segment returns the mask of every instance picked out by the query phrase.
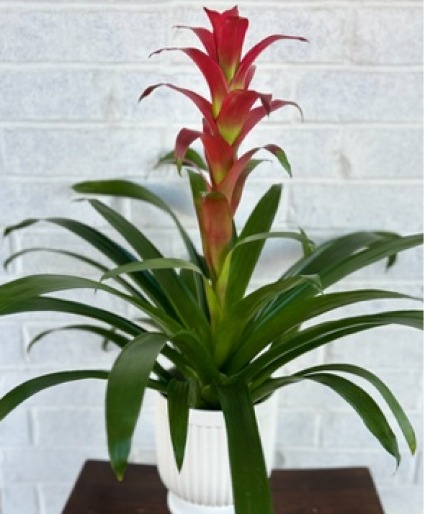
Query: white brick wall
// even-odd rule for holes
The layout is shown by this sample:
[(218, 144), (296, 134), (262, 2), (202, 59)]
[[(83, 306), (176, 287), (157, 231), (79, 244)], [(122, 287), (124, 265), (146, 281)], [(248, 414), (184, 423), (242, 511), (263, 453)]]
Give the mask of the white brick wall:
[[(86, 178), (138, 176), (175, 206), (183, 221), (194, 229), (185, 182), (170, 169), (153, 170), (157, 157), (171, 145), (179, 126), (198, 123), (198, 114), (191, 104), (172, 91), (160, 90), (140, 104), (136, 100), (146, 85), (166, 80), (205, 91), (205, 86), (184, 57), (176, 52), (147, 59), (150, 52), (162, 46), (189, 44), (192, 35), (170, 28), (179, 23), (196, 24), (205, 22), (198, 1), (144, 0), (43, 0), (0, 1), (0, 228), (29, 216), (74, 216), (100, 227), (104, 223), (86, 204), (71, 202), (70, 183)], [(262, 2), (239, 0), (240, 11), (252, 19), (249, 44), (274, 31), (307, 36), (310, 44), (278, 43), (262, 55), (256, 87), (300, 102), (306, 119), (302, 125), (295, 110), (287, 109), (271, 115), (251, 139), (251, 143), (280, 142), (287, 150), (296, 175), (290, 182), (273, 163), (265, 163), (250, 180), (238, 219), (243, 219), (252, 203), (271, 182), (285, 180), (283, 204), (278, 217), (279, 228), (302, 226), (317, 239), (356, 229), (381, 228), (409, 233), (422, 229), (422, 142), (421, 123), (422, 3), (418, 0), (270, 0)], [(348, 338), (301, 360), (299, 365), (330, 361), (351, 361), (370, 368), (384, 378), (401, 399), (419, 434), (419, 453), (412, 459), (403, 446), (404, 460), (398, 472), (342, 401), (318, 386), (302, 384), (281, 392), (277, 464), (292, 467), (368, 465), (373, 471), (387, 514), (420, 514), (423, 454), (422, 422), (422, 338), (408, 329), (383, 329), (370, 334)], [(0, 513), (5, 514), (58, 514), (85, 458), (106, 458), (103, 429), (103, 383), (93, 381), (62, 386), (35, 396), (0, 425)], [(0, 394), (24, 379), (55, 369), (112, 363), (116, 351), (99, 354), (97, 341), (74, 333), (53, 335), (27, 355), (25, 345), (38, 330), (60, 325), (66, 316), (34, 315), (0, 319)], [(381, 265), (353, 275), (349, 285), (385, 287), (420, 295), (422, 253), (414, 251), (401, 257), (397, 267), (386, 273)], [(1, 261), (12, 251), (39, 243), (83, 250), (83, 243), (44, 223), (0, 242)], [(168, 220), (151, 210), (117, 203), (154, 237), (163, 251), (180, 255), (182, 251)], [(297, 245), (275, 241), (267, 247), (256, 283), (277, 275), (298, 253)], [(0, 283), (27, 271), (65, 271), (65, 262), (42, 254), (27, 257), (7, 272), (0, 268)], [(148, 398), (133, 452), (135, 460), (153, 461), (152, 398)], [(209, 2), (208, 7), (220, 9), (233, 6), (233, 2)]]

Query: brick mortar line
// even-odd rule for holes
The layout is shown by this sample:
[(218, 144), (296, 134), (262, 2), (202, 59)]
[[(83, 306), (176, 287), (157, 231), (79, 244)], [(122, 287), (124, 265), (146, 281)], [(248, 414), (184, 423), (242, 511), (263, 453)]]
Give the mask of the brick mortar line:
[[(30, 448), (45, 449), (50, 448), (56, 450), (67, 450), (71, 451), (77, 449), (81, 449), (81, 444), (75, 444), (67, 446), (58, 445), (50, 446), (44, 444), (40, 445), (15, 446), (12, 447), (13, 450), (21, 450)], [(332, 446), (325, 446), (315, 443), (310, 445), (291, 445), (290, 449), (295, 451), (302, 450), (310, 450), (313, 448), (317, 450), (324, 450), (328, 451), (332, 450)], [(378, 454), (380, 453), (379, 448), (375, 452), (375, 445), (372, 445), (367, 448), (349, 446), (349, 447), (344, 446), (344, 450), (355, 453), (370, 453), (371, 450)], [(99, 445), (85, 445), (83, 450), (98, 449), (106, 449), (106, 445), (99, 443)], [(146, 450), (155, 448), (154, 444), (150, 445), (144, 445), (142, 446), (134, 445), (135, 448), (139, 448), (142, 450)], [(411, 453), (405, 452), (403, 456), (407, 457)], [(340, 448), (338, 448), (335, 453), (341, 453)]]
[[(305, 414), (306, 413), (310, 413), (313, 411), (314, 415), (317, 414), (329, 413), (333, 414), (346, 413), (354, 414), (351, 407), (347, 404), (346, 408), (342, 407), (332, 408), (328, 405), (322, 404), (322, 407), (308, 406), (304, 409), (297, 407), (293, 407), (292, 405), (284, 404), (279, 403), (278, 411), (285, 412)], [(323, 421), (323, 416), (317, 416), (317, 420)], [(412, 409), (407, 410), (412, 414), (414, 413)], [(384, 408), (389, 411), (389, 407), (387, 406)], [(101, 407), (98, 409), (101, 410)]]
[[(102, 404), (94, 403), (93, 405), (81, 406), (76, 405), (75, 407), (69, 406), (64, 407), (58, 406), (57, 407), (53, 406), (46, 406), (42, 405), (38, 406), (32, 406), (31, 410), (33, 413), (42, 411), (47, 413), (52, 412), (65, 412), (69, 414), (71, 412), (81, 413), (90, 410), (90, 412), (94, 412), (96, 414), (102, 414), (104, 411), (104, 405)], [(149, 411), (153, 411), (153, 407), (145, 410), (146, 414)]]
[[(70, 452), (77, 449), (84, 449), (84, 451), (90, 449), (103, 449), (107, 450), (106, 444), (99, 443), (99, 445), (84, 445), (76, 443), (68, 446), (62, 445), (55, 445), (49, 446), (47, 442), (46, 444), (41, 445), (39, 444), (35, 445), (31, 445), (31, 449), (32, 448), (43, 449), (47, 450), (51, 448), (55, 450), (69, 450)], [(151, 446), (138, 446), (142, 449), (147, 449), (155, 446)], [(16, 446), (12, 449), (21, 449), (25, 448), (24, 446)], [(9, 448), (5, 449), (7, 450), (3, 450), (3, 452), (8, 452)], [(30, 445), (27, 445), (26, 447), (27, 449)], [(0, 465), (1, 468), (1, 462)]]
[(371, 186), (398, 186), (402, 185), (409, 186), (421, 186), (423, 183), (423, 179), (419, 177), (417, 178), (371, 178), (363, 177), (346, 179), (340, 178), (333, 179), (333, 178), (326, 179), (320, 178), (297, 178), (295, 176), (288, 181), (283, 181), (285, 186), (290, 188), (291, 184), (302, 185), (312, 185), (335, 186), (345, 185), (356, 186), (360, 186), (364, 185)]
[[(187, 123), (183, 121), (181, 123), (175, 122), (171, 124), (165, 121), (157, 122), (110, 121), (100, 120), (96, 121), (86, 120), (39, 120), (0, 120), (0, 129), (11, 130), (25, 129), (56, 130), (66, 130), (73, 129), (77, 130), (86, 129), (151, 129), (153, 128), (162, 129), (179, 130), (183, 122), (187, 127), (195, 128), (199, 127), (200, 123), (192, 122)], [(360, 121), (345, 121), (341, 122), (333, 121), (323, 121), (305, 120), (304, 122), (292, 121), (287, 121), (271, 120), (265, 119), (263, 125), (258, 126), (258, 132), (265, 131), (271, 128), (288, 129), (299, 131), (314, 129), (315, 130), (330, 129), (361, 128), (366, 130), (371, 128), (394, 129), (423, 129), (423, 122), (391, 121), (372, 121), (368, 122)]]
[[(360, 286), (364, 287), (368, 285), (373, 284), (376, 286), (381, 285), (380, 287), (388, 286), (388, 284), (394, 284), (398, 286), (417, 286), (422, 284), (422, 278), (420, 277), (413, 279), (404, 279), (398, 280), (393, 277), (392, 278), (384, 279), (380, 278), (376, 279), (372, 278), (356, 279), (345, 279), (344, 286), (355, 286), (359, 287)], [(396, 330), (404, 330), (401, 326), (397, 326), (391, 327), (391, 326), (387, 329)], [(383, 277), (385, 272), (383, 268)]]
[[(6, 151), (5, 132), (3, 128), (0, 123), (0, 163), (6, 164), (6, 155), (7, 157)], [(0, 176), (1, 178), (1, 174), (0, 172)]]
[(10, 2), (0, 1), (0, 10), (13, 10), (32, 11), (36, 10), (57, 13), (63, 11), (65, 12), (70, 11), (93, 12), (112, 11), (110, 12), (122, 11), (131, 13), (136, 11), (141, 12), (159, 12), (170, 8), (170, 4), (165, 3), (156, 3), (152, 0), (148, 3), (144, 4), (124, 3), (113, 4), (107, 3), (86, 3), (78, 2), (72, 3), (64, 2), (59, 4), (54, 2), (41, 2), (37, 1), (31, 2), (23, 2), (10, 0)]
[[(389, 186), (396, 186), (398, 187), (402, 184), (408, 186), (420, 186), (424, 183), (422, 178), (405, 178), (401, 179), (393, 178), (364, 178), (346, 179), (338, 178), (334, 179), (312, 178), (298, 178), (294, 176), (293, 178), (289, 179), (283, 178), (282, 181), (284, 187), (289, 187), (293, 184), (302, 185), (311, 185), (338, 186), (343, 185), (358, 186), (365, 185), (382, 186), (380, 185)], [(255, 179), (255, 183), (268, 184), (271, 180), (270, 176), (269, 178), (259, 178)]]
[[(293, 449), (296, 451), (309, 449), (313, 448), (319, 452), (324, 450), (328, 452), (332, 451), (337, 454), (341, 454), (340, 447), (334, 450), (333, 447), (319, 446), (291, 446), (290, 449), (285, 447), (285, 452), (290, 453)], [(359, 453), (367, 455), (372, 452), (379, 456), (382, 452), (378, 445), (375, 451), (375, 445), (367, 448), (358, 447), (344, 447), (344, 451), (351, 453)], [(86, 450), (95, 449), (99, 450), (104, 448), (104, 445), (100, 444), (98, 445), (88, 445), (84, 447), (80, 445), (66, 446), (51, 446), (56, 450), (74, 450), (78, 448), (83, 448)], [(147, 445), (141, 446), (135, 445), (142, 450), (149, 450), (154, 448), (154, 445)], [(27, 481), (18, 481), (12, 482), (16, 485), (20, 484), (22, 485), (26, 484), (29, 485), (33, 483), (32, 481)], [(59, 482), (37, 482), (38, 485), (42, 483), (46, 484), (50, 483), (55, 484), (59, 484)], [(26, 448), (23, 446), (17, 446), (12, 448), (21, 450)], [(403, 454), (406, 458), (411, 454), (406, 451)], [(46, 449), (50, 447), (46, 446), (37, 446), (37, 448), (44, 448)], [(104, 459), (107, 460), (106, 454)]]
[[(361, 286), (364, 288), (371, 288), (373, 285), (373, 288), (383, 288), (391, 286), (394, 290), (394, 286), (409, 287), (417, 287), (422, 285), (422, 278), (418, 277), (417, 279), (407, 280), (395, 280), (394, 278), (384, 281), (380, 279), (356, 280), (352, 280), (344, 279), (344, 283), (345, 285), (344, 290), (353, 287), (357, 289)], [(257, 288), (264, 285), (264, 281), (256, 280), (251, 283), (252, 288)], [(390, 326), (386, 329), (395, 331), (400, 330), (405, 330), (400, 326), (396, 326), (392, 327)], [(338, 288), (337, 292), (341, 291)], [(384, 269), (382, 273), (385, 273)]]
[[(198, 72), (184, 61), (163, 61), (159, 63), (144, 61), (129, 61), (125, 62), (117, 61), (93, 61), (71, 61), (67, 62), (53, 61), (0, 61), (0, 71), (6, 70), (63, 71), (113, 71), (118, 72), (123, 70), (138, 71), (149, 71), (156, 73), (174, 76), (176, 71), (193, 77)], [(334, 62), (299, 62), (295, 61), (277, 62), (263, 62), (258, 64), (258, 70), (266, 71), (287, 70), (291, 68), (295, 72), (304, 71), (354, 71), (364, 73), (416, 73), (423, 72), (423, 64), (419, 62), (402, 64), (349, 62), (343, 60)]]
[[(173, 10), (177, 7), (192, 7), (200, 5), (197, 1), (174, 1), (172, 0), (158, 4), (152, 1), (144, 5), (140, 5), (124, 2), (116, 4), (104, 3), (65, 2), (58, 4), (51, 2), (36, 1), (32, 2), (23, 2), (10, 0), (0, 2), (0, 9), (5, 8), (17, 8), (25, 10), (33, 10), (33, 8), (50, 11), (66, 11), (73, 10), (96, 11), (108, 10), (115, 11), (123, 10), (131, 12), (136, 11), (159, 11), (169, 9)], [(367, 0), (359, 1), (353, 5), (352, 0), (344, 0), (324, 1), (319, 3), (311, 1), (297, 2), (294, 0), (288, 0), (283, 7), (278, 1), (269, 1), (265, 0), (261, 5), (268, 8), (276, 8), (277, 10), (294, 9), (301, 10), (307, 7), (317, 10), (325, 8), (345, 8), (349, 9), (353, 8), (376, 7), (386, 9), (405, 7), (422, 7), (422, 1), (414, 1), (402, 2), (397, 0), (389, 4), (385, 2), (373, 0)], [(258, 7), (258, 2), (254, 1), (246, 2), (240, 6), (240, 11), (242, 15), (244, 7)], [(222, 5), (223, 9), (229, 6), (223, 1), (214, 1), (214, 4)]]
[[(399, 178), (371, 178), (363, 177), (346, 179), (340, 178), (327, 178), (319, 177), (315, 178), (295, 177), (290, 178), (286, 175), (282, 175), (282, 183), (285, 187), (289, 187), (293, 184), (309, 184), (307, 185), (321, 184), (325, 186), (340, 185), (348, 185), (352, 186), (365, 185), (376, 185), (399, 186), (402, 184), (409, 186), (422, 185), (423, 181), (423, 177)], [(33, 182), (42, 183), (50, 182), (55, 183), (73, 183), (79, 179), (80, 175), (71, 176), (42, 175), (44, 176), (18, 175), (4, 175), (1, 177), (11, 183)], [(148, 178), (145, 174), (141, 173), (137, 175), (133, 174), (118, 174), (124, 181), (126, 178), (133, 179), (140, 178), (145, 180), (147, 184), (156, 182), (155, 177), (152, 181), (152, 174)], [(163, 174), (158, 174), (158, 180), (161, 179), (161, 182), (185, 184), (184, 179), (177, 175), (168, 177)], [(268, 177), (257, 177), (250, 181), (258, 184), (269, 184), (272, 179), (269, 175)], [(81, 177), (86, 177), (85, 180), (88, 180), (86, 175), (81, 175)], [(77, 199), (78, 193), (73, 193)], [(280, 169), (277, 164), (275, 169)]]
[[(45, 225), (37, 228), (35, 226), (31, 229), (28, 228), (29, 232), (26, 233), (36, 234), (41, 237), (52, 235), (64, 234), (64, 231), (57, 227), (57, 229), (49, 228)], [(175, 230), (177, 229), (174, 226), (166, 227), (163, 226), (158, 228), (154, 227), (143, 230), (146, 234), (153, 233), (160, 235), (166, 235), (171, 232), (176, 234)], [(4, 276), (12, 275), (12, 273), (7, 272)], [(104, 228), (108, 228), (106, 224)], [(101, 229), (104, 227), (100, 227), (100, 231)], [(195, 228), (195, 224), (193, 227)]]
[[(50, 373), (54, 373), (64, 371), (69, 371), (69, 367), (65, 367), (58, 362), (54, 363), (53, 361), (51, 367), (39, 367), (34, 363), (26, 362), (20, 365), (10, 366), (0, 366), (1, 371), (10, 371), (22, 373), (31, 373), (31, 378), (33, 372), (38, 374), (33, 376), (37, 378), (39, 373), (47, 374)], [(89, 361), (86, 365), (74, 363), (75, 368), (72, 369), (79, 371), (88, 369), (87, 366), (91, 364)], [(103, 371), (105, 369), (94, 365), (91, 369)], [(104, 383), (106, 383), (104, 379), (97, 379)], [(31, 408), (35, 408), (33, 405)]]

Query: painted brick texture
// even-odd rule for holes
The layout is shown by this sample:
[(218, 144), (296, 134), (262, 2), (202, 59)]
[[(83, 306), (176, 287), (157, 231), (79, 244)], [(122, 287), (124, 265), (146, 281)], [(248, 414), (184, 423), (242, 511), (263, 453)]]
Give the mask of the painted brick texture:
[[(138, 178), (169, 202), (192, 233), (197, 232), (186, 182), (170, 168), (154, 169), (157, 158), (170, 147), (182, 124), (197, 128), (198, 114), (191, 104), (173, 91), (159, 90), (139, 105), (138, 96), (151, 83), (170, 81), (205, 93), (205, 85), (183, 55), (171, 52), (147, 58), (157, 47), (193, 44), (192, 34), (171, 27), (204, 23), (199, 1), (159, 0), (2, 0), (0, 4), (0, 229), (28, 217), (70, 216), (100, 228), (105, 224), (86, 202), (74, 202), (70, 184), (89, 178), (126, 177)], [(294, 170), (294, 179), (287, 179), (273, 162), (265, 162), (249, 180), (238, 219), (242, 224), (252, 205), (272, 182), (284, 182), (283, 202), (277, 218), (276, 229), (303, 228), (316, 240), (358, 229), (386, 229), (408, 234), (422, 229), (422, 3), (418, 0), (269, 0), (262, 2), (239, 0), (240, 11), (252, 20), (248, 44), (274, 32), (304, 35), (310, 44), (278, 43), (262, 55), (255, 87), (301, 104), (305, 119), (302, 123), (296, 110), (290, 108), (274, 113), (250, 138), (249, 144), (279, 143), (286, 149)], [(327, 390), (311, 384), (295, 385), (281, 392), (276, 465), (290, 467), (370, 466), (387, 514), (422, 514), (423, 450), (422, 425), (422, 337), (409, 329), (391, 328), (348, 338), (293, 363), (287, 371), (324, 362), (351, 362), (370, 368), (386, 381), (406, 408), (419, 435), (419, 452), (412, 458), (403, 446), (404, 458), (399, 472), (344, 403)], [(32, 398), (0, 425), (0, 514), (58, 514), (85, 458), (106, 458), (103, 418), (104, 383), (94, 381), (61, 386)], [(0, 319), (0, 395), (25, 379), (50, 371), (90, 366), (110, 367), (117, 353), (112, 350), (101, 352), (100, 341), (72, 332), (52, 335), (28, 353), (25, 347), (38, 332), (70, 321), (70, 316), (43, 314)], [(346, 286), (389, 288), (421, 296), (422, 253), (414, 250), (401, 256), (397, 265), (388, 272), (378, 264), (351, 277)], [(34, 246), (63, 246), (72, 251), (88, 251), (83, 242), (45, 222), (0, 241), (0, 258), (3, 262), (11, 252)], [(131, 217), (168, 254), (184, 257), (184, 251), (168, 219), (148, 208), (113, 200), (112, 205)], [(96, 273), (52, 254), (38, 253), (13, 262), (7, 271), (0, 268), (0, 284), (27, 272), (77, 272), (96, 278)], [(255, 276), (255, 285), (275, 277), (300, 254), (296, 243), (269, 242)], [(132, 457), (135, 461), (154, 462), (153, 399), (149, 394), (142, 417), (144, 424), (137, 431)], [(233, 6), (232, 2), (208, 2), (209, 7), (219, 9)], [(103, 303), (130, 316), (117, 302)], [(99, 303), (109, 301), (99, 294)]]

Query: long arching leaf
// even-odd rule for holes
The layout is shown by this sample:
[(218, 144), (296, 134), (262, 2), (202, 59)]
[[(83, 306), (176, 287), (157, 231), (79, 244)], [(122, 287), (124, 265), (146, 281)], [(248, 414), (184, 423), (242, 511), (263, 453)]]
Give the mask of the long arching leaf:
[[(178, 276), (174, 270), (166, 269), (151, 270), (161, 288), (162, 292), (170, 303), (177, 314), (179, 319), (186, 327), (190, 327), (197, 331), (208, 342), (210, 332), (207, 320), (195, 299)], [(126, 240), (143, 259), (155, 259), (162, 258), (161, 254), (155, 247), (139, 230), (116, 211), (96, 200), (91, 200), (90, 203)]]
[[(244, 238), (240, 237), (237, 239), (232, 248), (228, 253), (224, 262), (221, 273), (218, 279), (217, 287), (228, 288), (227, 283), (229, 280), (230, 274), (232, 267), (232, 261), (234, 256), (243, 245), (249, 245), (250, 247), (261, 242), (263, 244), (270, 239), (288, 239), (297, 241), (301, 243), (305, 251), (309, 252), (308, 248), (313, 248), (314, 243), (307, 238), (302, 232), (298, 233), (294, 232), (285, 231), (283, 232), (268, 232), (258, 233)], [(249, 248), (247, 248), (245, 256), (249, 259), (250, 255)], [(238, 276), (238, 272), (236, 269), (235, 272)], [(285, 276), (280, 279), (284, 280)]]
[[(76, 184), (72, 187), (76, 192), (88, 194), (115, 196), (134, 199), (151, 204), (166, 213), (173, 219), (187, 249), (190, 260), (196, 265), (202, 269), (204, 273), (207, 273), (207, 267), (204, 259), (197, 251), (189, 235), (172, 209), (159, 197), (146, 188), (139, 184), (125, 180), (107, 180), (103, 181), (87, 181)], [(198, 302), (202, 307), (205, 313), (207, 313), (202, 281), (198, 275), (194, 273), (193, 278), (196, 288), (196, 293), (198, 298)], [(192, 157), (196, 160), (197, 156), (196, 152), (190, 151)]]
[[(193, 167), (197, 170), (201, 170), (208, 171), (207, 165), (201, 155), (196, 151), (190, 148), (186, 150), (185, 156), (183, 160), (183, 166)], [(156, 167), (167, 164), (173, 164), (177, 166), (178, 164), (176, 159), (175, 150), (172, 150), (161, 157), (158, 161)]]
[(329, 364), (307, 368), (296, 374), (307, 377), (311, 374), (326, 372), (342, 372), (352, 374), (362, 378), (366, 380), (374, 386), (379, 392), (387, 404), (394, 416), (403, 434), (412, 454), (416, 452), (416, 438), (414, 430), (408, 418), (400, 404), (394, 395), (382, 380), (373, 373), (361, 367), (349, 364)]
[(384, 449), (394, 456), (398, 465), (400, 461), (400, 455), (397, 440), (392, 430), (380, 408), (370, 395), (369, 395), (360, 387), (346, 379), (339, 376), (325, 373), (313, 373), (305, 376), (305, 378), (327, 386), (331, 388), (353, 407), (359, 415), (369, 430), (378, 440)]
[(374, 399), (359, 386), (344, 378), (335, 374), (320, 372), (311, 372), (311, 370), (305, 370), (290, 376), (274, 379), (270, 381), (269, 393), (281, 387), (300, 382), (304, 380), (310, 380), (319, 383), (328, 387), (341, 396), (345, 401), (351, 405), (360, 417), (368, 429), (378, 440), (384, 449), (394, 456), (398, 465), (400, 461), (400, 454), (396, 437), (391, 428), (384, 414)]
[(346, 318), (325, 322), (303, 330), (295, 334), (291, 333), (284, 336), (278, 341), (266, 352), (260, 355), (252, 363), (234, 361), (229, 373), (246, 366), (241, 375), (247, 381), (257, 376), (257, 381), (262, 384), (280, 367), (298, 357), (330, 342), (351, 334), (389, 324), (397, 324), (419, 329), (423, 328), (423, 312), (419, 310), (393, 311)]
[(32, 338), (27, 347), (27, 351), (30, 351), (35, 344), (50, 335), (60, 332), (74, 330), (95, 334), (115, 343), (119, 348), (123, 348), (130, 340), (126, 337), (113, 331), (112, 329), (88, 324), (73, 324), (54, 328), (42, 331)]
[[(238, 345), (245, 345), (246, 339), (243, 335), (248, 326), (256, 324), (261, 313), (261, 309), (278, 295), (288, 290), (295, 288), (306, 281), (310, 283), (320, 291), (320, 284), (316, 277), (298, 276), (279, 280), (258, 289), (244, 298), (235, 303), (226, 310), (216, 332), (215, 357), (219, 365), (225, 361), (231, 351), (235, 351)], [(265, 338), (262, 338), (261, 344), (267, 345)]]
[(414, 234), (416, 235), (407, 236), (382, 242), (375, 243), (368, 248), (352, 255), (344, 259), (332, 266), (326, 268), (319, 274), (325, 288), (335, 283), (342, 278), (354, 272), (378, 261), (392, 256), (398, 253), (419, 245), (423, 243), (423, 234)]
[[(8, 235), (17, 230), (28, 227), (34, 224), (42, 221), (54, 224), (67, 230), (84, 240), (99, 251), (117, 265), (122, 265), (131, 262), (137, 261), (137, 259), (132, 253), (111, 239), (92, 227), (75, 220), (63, 218), (48, 218), (44, 219), (28, 219), (18, 224), (5, 229), (4, 234)], [(156, 281), (149, 272), (140, 272), (132, 277), (142, 289), (155, 304), (161, 306), (168, 314), (172, 311), (171, 307), (162, 293)]]
[[(97, 261), (93, 259), (75, 252), (67, 251), (62, 249), (58, 249), (42, 247), (34, 247), (30, 248), (26, 248), (11, 255), (3, 263), (5, 269), (16, 259), (28, 254), (36, 252), (44, 252), (58, 254), (78, 260), (88, 265), (105, 273), (110, 269), (106, 266), (101, 264)], [(143, 297), (139, 291), (126, 281), (119, 277), (116, 277), (117, 282), (134, 295)]]
[(127, 274), (142, 270), (174, 269), (186, 269), (202, 275), (202, 270), (190, 262), (182, 259), (170, 258), (158, 258), (154, 259), (146, 259), (140, 262), (130, 263), (108, 271), (102, 276), (102, 280), (105, 280), (109, 278), (114, 278), (122, 274)]
[[(297, 272), (305, 273), (309, 272), (318, 274), (323, 288), (325, 289), (354, 272), (381, 260), (386, 258), (391, 259), (400, 252), (422, 244), (423, 238), (422, 234), (402, 237), (393, 234), (373, 233), (358, 233), (336, 239), (324, 244), (311, 254), (309, 258), (301, 260), (309, 265), (297, 268)], [(315, 291), (307, 283), (296, 290), (279, 296), (266, 310), (263, 314), (271, 316), (277, 312), (284, 310), (296, 300), (301, 301), (315, 295)], [(323, 249), (331, 250), (330, 254), (326, 254), (327, 260), (321, 264), (317, 262), (316, 258), (320, 259), (324, 256)], [(292, 271), (284, 274), (285, 278), (296, 274)], [(365, 245), (366, 249), (360, 250)]]
[(0, 399), (0, 421), (20, 404), (33, 395), (47, 388), (68, 382), (85, 379), (107, 379), (110, 372), (99, 370), (74, 370), (72, 371), (64, 371), (41, 376), (30, 380), (19, 385), (13, 389)]
[[(338, 293), (330, 293), (310, 298), (296, 297), (279, 307), (275, 306), (274, 310), (266, 308), (240, 333), (239, 344), (234, 359), (243, 359), (247, 362), (256, 355), (264, 348), (278, 338), (284, 337), (287, 332), (297, 327), (302, 323), (324, 314), (329, 313), (333, 310), (350, 305), (362, 302), (387, 299), (413, 299), (409, 296), (389, 291), (366, 289), (368, 290), (357, 290)], [(295, 297), (298, 289), (311, 286), (308, 281), (303, 280), (293, 291)]]
[(235, 512), (243, 514), (273, 514), (272, 502), (264, 457), (251, 397), (245, 383), (241, 382), (237, 382), (227, 385), (216, 385), (225, 420), (228, 439), (228, 449), (231, 471), (234, 501), (235, 505)]
[(146, 333), (137, 337), (122, 350), (115, 363), (110, 373), (107, 387), (106, 400), (106, 420), (108, 447), (111, 463), (118, 478), (122, 480), (128, 461), (134, 429), (138, 418), (146, 388), (155, 363), (161, 351), (167, 342), (167, 336), (159, 333)]
[[(253, 244), (240, 246), (234, 253), (230, 267), (229, 278), (226, 296), (226, 304), (231, 304), (243, 297), (264, 245), (264, 239), (251, 243)], [(273, 185), (262, 197), (252, 212), (240, 234), (239, 239), (243, 239), (260, 233), (264, 233), (269, 231), (275, 217), (278, 208), (281, 195), (281, 185)]]
[(116, 314), (109, 311), (78, 302), (58, 298), (46, 297), (34, 297), (15, 303), (6, 305), (2, 308), (1, 315), (16, 314), (26, 312), (59, 312), (78, 315), (102, 321), (113, 327), (133, 336), (137, 335), (144, 332), (143, 328), (131, 321)]
[(192, 367), (195, 369), (198, 376), (194, 377), (199, 381), (206, 383), (210, 383), (217, 378), (219, 373), (213, 358), (212, 349), (205, 346), (201, 340), (190, 331), (183, 331), (173, 334), (172, 339), (173, 344)]
[(199, 266), (201, 265), (200, 260), (201, 259), (186, 231), (173, 211), (162, 199), (143, 186), (134, 182), (123, 180), (107, 180), (103, 181), (89, 181), (83, 182), (73, 185), (73, 190), (79, 193), (114, 196), (136, 199), (153, 205), (169, 215), (175, 223), (182, 237), (192, 261)]
[(319, 272), (325, 268), (338, 263), (343, 259), (355, 253), (360, 250), (370, 247), (374, 243), (397, 239), (400, 237), (395, 234), (383, 232), (371, 232), (361, 231), (338, 237), (320, 244), (311, 254), (299, 260), (285, 272), (284, 277), (293, 276), (302, 273), (315, 273)]
[(179, 471), (181, 470), (183, 464), (187, 437), (188, 432), (190, 388), (189, 383), (174, 379), (169, 382), (167, 391), (168, 413), (168, 417), (170, 429), (170, 433), (176, 464)]
[[(203, 257), (199, 255), (189, 235), (172, 209), (159, 197), (146, 188), (139, 184), (130, 181), (122, 180), (107, 180), (103, 181), (88, 181), (76, 184), (72, 187), (76, 192), (90, 194), (113, 196), (135, 199), (152, 205), (166, 213), (172, 218), (180, 234), (188, 252), (189, 257), (192, 262), (206, 273), (207, 269)], [(196, 275), (193, 276), (196, 286), (199, 304), (205, 308), (205, 302), (201, 278)], [(197, 153), (191, 150), (191, 155), (196, 159)]]
[(113, 295), (142, 310), (159, 323), (165, 330), (174, 331), (179, 330), (180, 326), (172, 319), (167, 316), (162, 310), (158, 309), (145, 301), (141, 298), (135, 297), (125, 294), (120, 291), (105, 284), (84, 278), (67, 275), (33, 275), (18, 279), (0, 286), (0, 315), (5, 311), (7, 311), (10, 306), (44, 294), (67, 290), (84, 289), (101, 290)]
[[(393, 233), (381, 232), (359, 232), (331, 240), (321, 245), (309, 256), (302, 259), (285, 273), (284, 277), (294, 276), (298, 273), (317, 273), (320, 277), (323, 288), (326, 288), (352, 273), (364, 267), (386, 258), (393, 262), (397, 253), (422, 244), (424, 237), (420, 234), (411, 236), (401, 237)], [(290, 304), (296, 299), (300, 300), (314, 296), (314, 291), (306, 284), (295, 293), (280, 295), (268, 309), (270, 315)]]

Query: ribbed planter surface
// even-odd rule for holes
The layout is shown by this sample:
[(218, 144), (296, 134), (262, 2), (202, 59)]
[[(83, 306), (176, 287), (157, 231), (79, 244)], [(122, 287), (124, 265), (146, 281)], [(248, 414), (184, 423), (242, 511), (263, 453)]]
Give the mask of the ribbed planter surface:
[[(169, 431), (167, 403), (164, 397), (158, 394), (156, 414), (156, 442), (158, 470), (162, 480), (169, 491), (169, 506), (174, 514), (182, 512), (233, 512), (232, 508), (233, 502), (229, 463), (227, 452), (227, 438), (223, 414), (219, 411), (191, 410), (189, 416), (189, 430), (184, 462), (180, 473), (175, 463)], [(256, 406), (255, 410), (268, 471), (270, 475), (273, 464), (276, 422), (277, 401), (275, 396)], [(187, 502), (194, 504), (192, 509), (183, 510), (183, 505)], [(196, 505), (205, 506), (206, 509), (195, 510)], [(207, 507), (230, 507), (223, 510)]]

